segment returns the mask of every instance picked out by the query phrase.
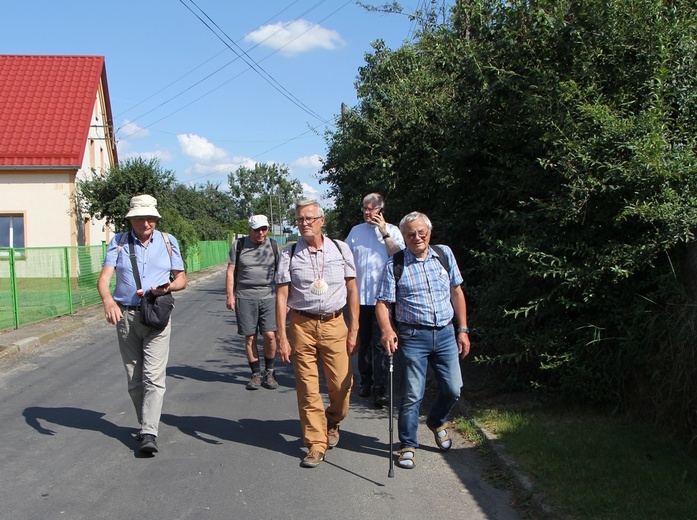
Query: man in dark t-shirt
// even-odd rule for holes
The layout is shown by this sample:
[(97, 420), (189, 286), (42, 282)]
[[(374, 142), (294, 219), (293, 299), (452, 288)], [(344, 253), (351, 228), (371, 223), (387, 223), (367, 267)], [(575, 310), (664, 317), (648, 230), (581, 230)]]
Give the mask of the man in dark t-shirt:
[[(276, 353), (275, 285), (276, 255), (277, 246), (267, 236), (269, 228), (268, 218), (264, 215), (254, 215), (249, 220), (249, 236), (239, 238), (233, 243), (229, 253), (226, 277), (227, 308), (235, 311), (239, 334), (245, 336), (245, 352), (253, 375), (245, 388), (255, 390), (262, 386), (269, 389), (276, 389), (278, 384), (274, 376), (274, 361)], [(262, 374), (257, 344), (257, 331), (262, 333), (265, 369)]]

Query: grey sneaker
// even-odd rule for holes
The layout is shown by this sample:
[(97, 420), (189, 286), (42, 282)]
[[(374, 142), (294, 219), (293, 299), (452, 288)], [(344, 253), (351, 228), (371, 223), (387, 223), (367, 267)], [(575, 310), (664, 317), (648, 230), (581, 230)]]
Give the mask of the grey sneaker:
[(251, 379), (249, 383), (246, 385), (246, 389), (249, 390), (255, 390), (259, 389), (262, 383), (262, 374), (259, 372), (253, 374)]
[(262, 384), (265, 388), (270, 389), (275, 389), (278, 387), (278, 383), (275, 378), (273, 369), (269, 369), (264, 372)]
[(158, 452), (158, 448), (156, 438), (154, 435), (148, 434), (143, 434), (140, 449), (142, 452), (149, 453), (154, 453)]

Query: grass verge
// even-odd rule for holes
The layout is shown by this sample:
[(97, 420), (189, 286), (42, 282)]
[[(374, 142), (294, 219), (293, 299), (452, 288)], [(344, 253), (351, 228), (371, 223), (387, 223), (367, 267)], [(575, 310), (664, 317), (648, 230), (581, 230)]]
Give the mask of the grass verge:
[(625, 419), (609, 417), (600, 413), (528, 405), (524, 408), (510, 409), (504, 406), (493, 406), (471, 410), (471, 417), (456, 420), (456, 426), (471, 441), (485, 447), (485, 440), (472, 424), (472, 419), (497, 437), (496, 441), (507, 455), (533, 482), (536, 494), (554, 511), (552, 516), (564, 519), (613, 519), (652, 520), (660, 519), (683, 520), (697, 519), (697, 450), (682, 446), (667, 436)]

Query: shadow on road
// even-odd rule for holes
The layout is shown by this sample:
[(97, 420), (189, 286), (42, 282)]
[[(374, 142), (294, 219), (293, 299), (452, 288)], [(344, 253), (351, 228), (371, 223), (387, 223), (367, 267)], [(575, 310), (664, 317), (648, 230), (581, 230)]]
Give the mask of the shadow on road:
[(98, 432), (118, 440), (131, 449), (134, 449), (134, 436), (135, 430), (131, 428), (118, 426), (104, 419), (104, 413), (85, 409), (70, 407), (57, 407), (53, 408), (37, 407), (29, 407), (24, 410), (23, 414), (27, 424), (43, 435), (56, 435), (55, 431), (41, 425), (43, 421), (66, 427)]

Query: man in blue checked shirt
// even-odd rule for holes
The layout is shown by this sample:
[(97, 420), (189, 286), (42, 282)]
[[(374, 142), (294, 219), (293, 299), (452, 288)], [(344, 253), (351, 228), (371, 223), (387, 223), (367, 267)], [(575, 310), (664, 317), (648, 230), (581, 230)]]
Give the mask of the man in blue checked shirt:
[[(428, 414), (426, 422), (440, 450), (447, 451), (453, 445), (447, 431), (449, 413), (459, 398), (462, 381), (459, 359), (469, 355), (470, 345), (465, 296), (460, 286), (463, 281), (453, 254), (448, 246), (429, 247), (432, 225), (428, 217), (421, 212), (411, 212), (403, 218), (399, 226), (407, 246), (403, 258), (393, 257), (386, 264), (377, 288), (376, 314), (382, 336), (382, 344), (391, 355), (400, 348), (401, 354), (401, 398), (399, 406), (398, 433), (401, 445), (397, 466), (407, 469), (415, 468), (415, 456), (418, 445), (417, 434), (420, 405), (424, 396), (428, 363), (432, 366), (438, 385), (438, 395)], [(391, 322), (391, 303), (395, 305), (396, 333)], [(439, 259), (439, 253), (445, 255), (447, 259)], [(398, 275), (395, 282), (395, 263)], [(454, 330), (454, 317), (458, 328)], [(403, 271), (399, 272), (403, 262)]]

